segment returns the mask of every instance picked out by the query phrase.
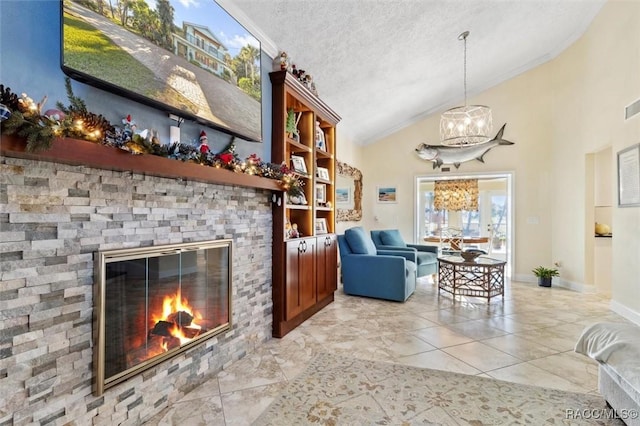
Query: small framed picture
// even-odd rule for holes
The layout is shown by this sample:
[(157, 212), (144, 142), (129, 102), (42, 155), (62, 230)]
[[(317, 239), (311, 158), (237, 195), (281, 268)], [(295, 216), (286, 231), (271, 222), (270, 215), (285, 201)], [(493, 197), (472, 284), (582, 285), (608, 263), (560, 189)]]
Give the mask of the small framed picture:
[(315, 223), (315, 228), (316, 234), (324, 234), (328, 233), (327, 222), (328, 221), (324, 218), (316, 218)]
[(324, 180), (330, 180), (329, 173), (328, 169), (326, 168), (321, 167), (317, 167), (317, 177)]
[(306, 164), (304, 158), (300, 156), (292, 155), (291, 158), (292, 169), (297, 172), (299, 173), (308, 174)]
[(622, 150), (617, 153), (618, 195), (618, 206), (623, 207), (640, 206), (640, 144), (636, 144)]
[(396, 187), (386, 186), (377, 187), (377, 203), (397, 203), (397, 191)]
[(315, 186), (316, 202), (318, 204), (324, 204), (327, 202), (326, 185), (324, 184), (316, 184)]
[(350, 192), (350, 188), (336, 188), (336, 203), (339, 204), (347, 204), (350, 202), (351, 196)]

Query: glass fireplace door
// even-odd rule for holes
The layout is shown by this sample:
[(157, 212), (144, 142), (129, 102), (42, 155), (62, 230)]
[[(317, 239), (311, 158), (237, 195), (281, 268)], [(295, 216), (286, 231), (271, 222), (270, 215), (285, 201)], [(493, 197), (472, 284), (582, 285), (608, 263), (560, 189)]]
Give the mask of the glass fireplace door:
[(207, 243), (156, 247), (152, 249), (100, 252), (101, 276), (97, 307), (98, 363), (98, 378), (102, 377), (102, 387), (114, 384), (192, 346), (203, 338), (211, 336), (229, 328), (231, 321), (231, 242), (226, 240)]

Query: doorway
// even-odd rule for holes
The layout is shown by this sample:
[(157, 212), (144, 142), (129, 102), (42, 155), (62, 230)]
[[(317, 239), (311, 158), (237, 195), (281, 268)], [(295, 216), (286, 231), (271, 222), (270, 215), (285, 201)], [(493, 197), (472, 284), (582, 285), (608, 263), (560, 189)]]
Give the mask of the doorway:
[[(509, 172), (492, 173), (468, 174), (421, 176), (416, 177), (415, 187), (416, 199), (415, 197), (414, 231), (415, 241), (422, 242), (426, 237), (439, 235), (440, 228), (453, 226), (462, 229), (464, 235), (470, 237), (483, 237), (487, 242), (475, 245), (488, 252), (490, 257), (506, 261), (505, 275), (511, 276), (511, 272), (514, 268), (513, 261), (514, 234), (513, 219), (513, 173)], [(478, 211), (451, 211), (434, 209), (434, 189), (436, 180), (473, 179), (478, 181)]]

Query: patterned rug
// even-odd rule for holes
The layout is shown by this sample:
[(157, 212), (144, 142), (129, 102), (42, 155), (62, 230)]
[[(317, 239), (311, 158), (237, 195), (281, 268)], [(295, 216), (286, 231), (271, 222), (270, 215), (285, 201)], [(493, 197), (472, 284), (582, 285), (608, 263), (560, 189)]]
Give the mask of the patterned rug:
[(624, 424), (617, 420), (597, 420), (608, 413), (603, 399), (596, 395), (583, 394), (525, 385), (475, 376), (387, 363), (357, 359), (331, 354), (322, 353), (317, 355), (303, 373), (289, 383), (281, 395), (267, 408), (254, 425), (365, 425), (507, 425), (524, 424), (539, 425), (548, 424), (559, 425)]

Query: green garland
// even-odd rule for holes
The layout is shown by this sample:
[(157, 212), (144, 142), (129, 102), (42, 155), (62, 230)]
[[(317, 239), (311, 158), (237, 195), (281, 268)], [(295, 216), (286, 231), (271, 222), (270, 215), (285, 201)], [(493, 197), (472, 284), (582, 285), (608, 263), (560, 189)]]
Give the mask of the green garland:
[(27, 142), (26, 151), (33, 152), (49, 149), (53, 140), (56, 136), (54, 131), (51, 126), (44, 125), (32, 119), (27, 114), (27, 118), (21, 111), (13, 111), (11, 116), (2, 123), (2, 133), (10, 135), (16, 135), (25, 138)]
[(46, 111), (51, 114), (43, 115), (41, 111), (47, 97), (37, 104), (25, 94), (19, 97), (0, 84), (0, 104), (4, 105), (12, 114), (0, 125), (0, 133), (19, 136), (26, 139), (26, 151), (35, 152), (50, 149), (55, 137), (66, 137), (90, 141), (118, 147), (135, 154), (150, 154), (229, 170), (234, 172), (250, 174), (280, 181), (282, 188), (291, 195), (299, 195), (302, 191), (303, 183), (294, 171), (285, 164), (264, 163), (257, 155), (253, 154), (245, 160), (240, 160), (235, 152), (235, 137), (219, 154), (201, 153), (197, 148), (178, 142), (168, 145), (161, 144), (156, 138), (146, 139), (137, 134), (126, 140), (119, 140), (113, 135), (120, 134), (106, 118), (88, 111), (85, 102), (73, 93), (70, 79), (66, 76), (65, 83), (69, 103), (68, 107), (57, 101), (56, 105), (60, 111)]

